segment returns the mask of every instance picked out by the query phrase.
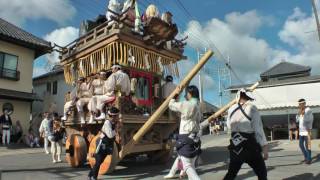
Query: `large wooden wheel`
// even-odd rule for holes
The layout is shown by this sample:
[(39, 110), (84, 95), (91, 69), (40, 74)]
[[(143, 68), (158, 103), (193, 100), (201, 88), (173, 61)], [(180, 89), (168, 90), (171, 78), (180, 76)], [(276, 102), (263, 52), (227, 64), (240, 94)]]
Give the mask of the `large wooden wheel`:
[(66, 158), (67, 162), (72, 166), (70, 167), (77, 167), (81, 166), (86, 162), (87, 152), (87, 145), (85, 139), (81, 135), (77, 134), (72, 134), (67, 138), (66, 143)]
[[(106, 174), (111, 173), (113, 172), (119, 160), (118, 153), (118, 149), (116, 143), (114, 143), (113, 148), (113, 153), (105, 158), (102, 164), (100, 165), (99, 174), (102, 175)], [(91, 168), (93, 167), (95, 163), (95, 158), (92, 156), (95, 154), (97, 142), (98, 141), (100, 140), (99, 133), (98, 135), (94, 137), (92, 141), (90, 142), (89, 151), (89, 156), (88, 158)]]

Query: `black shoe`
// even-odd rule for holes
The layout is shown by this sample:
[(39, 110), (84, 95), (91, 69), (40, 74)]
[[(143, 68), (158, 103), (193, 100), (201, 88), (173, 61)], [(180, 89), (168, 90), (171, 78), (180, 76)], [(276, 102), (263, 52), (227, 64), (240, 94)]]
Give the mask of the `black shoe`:
[(311, 163), (311, 161), (305, 161), (305, 164), (310, 165)]

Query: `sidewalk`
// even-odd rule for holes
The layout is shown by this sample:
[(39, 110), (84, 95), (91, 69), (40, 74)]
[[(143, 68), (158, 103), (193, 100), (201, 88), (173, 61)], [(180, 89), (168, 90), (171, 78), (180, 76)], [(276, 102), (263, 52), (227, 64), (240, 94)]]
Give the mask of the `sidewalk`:
[(6, 156), (20, 154), (35, 154), (44, 152), (43, 148), (31, 148), (23, 144), (11, 144), (8, 146), (0, 146), (0, 157), (2, 156)]

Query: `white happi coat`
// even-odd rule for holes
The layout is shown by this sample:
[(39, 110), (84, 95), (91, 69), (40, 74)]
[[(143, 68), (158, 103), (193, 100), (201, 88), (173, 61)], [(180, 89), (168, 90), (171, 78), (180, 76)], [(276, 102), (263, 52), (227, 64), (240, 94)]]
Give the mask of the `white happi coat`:
[(197, 133), (200, 129), (200, 122), (202, 117), (198, 100), (193, 98), (191, 100), (179, 102), (176, 102), (175, 99), (171, 99), (169, 103), (169, 109), (176, 112), (180, 112), (181, 114), (181, 119), (180, 123), (179, 134), (184, 134)]
[(238, 107), (238, 104), (235, 104), (229, 108), (228, 112), (227, 123), (228, 129), (231, 129), (232, 133), (233, 132), (254, 133), (257, 141), (261, 146), (267, 145), (267, 141), (265, 135), (261, 118), (258, 110), (256, 106), (247, 101), (243, 106), (242, 105), (244, 112), (251, 118), (251, 122), (242, 112), (239, 108), (231, 117), (231, 113)]

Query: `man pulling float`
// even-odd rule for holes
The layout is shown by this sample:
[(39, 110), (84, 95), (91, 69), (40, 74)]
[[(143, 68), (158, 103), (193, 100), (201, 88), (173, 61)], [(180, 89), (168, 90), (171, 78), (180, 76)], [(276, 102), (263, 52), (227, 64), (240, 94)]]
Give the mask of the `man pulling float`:
[(100, 131), (100, 139), (97, 146), (95, 155), (94, 156), (95, 160), (95, 164), (88, 174), (88, 180), (96, 180), (98, 175), (100, 166), (106, 157), (107, 155), (112, 154), (113, 150), (113, 145), (115, 141), (115, 137), (116, 133), (115, 130), (116, 126), (119, 116), (119, 111), (117, 108), (113, 107), (108, 110), (108, 116), (104, 123), (103, 127)]

